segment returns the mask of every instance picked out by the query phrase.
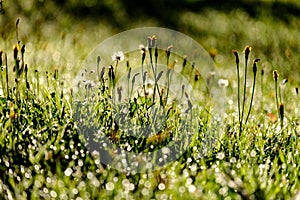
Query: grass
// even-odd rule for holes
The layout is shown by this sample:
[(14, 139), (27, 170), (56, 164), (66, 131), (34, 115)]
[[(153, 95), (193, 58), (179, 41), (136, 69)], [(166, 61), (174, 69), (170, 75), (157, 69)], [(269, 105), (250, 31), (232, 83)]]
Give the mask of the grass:
[[(298, 108), (299, 98), (295, 93), (298, 74), (291, 70), (297, 61), (296, 56), (289, 58), (282, 51), (295, 46), (284, 46), (283, 41), (290, 40), (289, 44), (297, 41), (295, 29), (280, 24), (288, 34), (277, 32), (279, 48), (272, 47), (273, 53), (267, 46), (272, 44), (266, 35), (242, 25), (236, 30), (241, 38), (248, 38), (255, 43), (249, 56), (250, 61), (257, 57), (261, 58), (261, 62), (255, 63), (258, 70), (264, 69), (264, 75), (257, 73), (256, 92), (246, 89), (251, 81), (244, 86), (244, 91), (237, 87), (238, 82), (235, 67), (235, 61), (230, 51), (246, 44), (226, 43), (221, 38), (217, 45), (212, 36), (204, 45), (215, 46), (219, 51), (215, 58), (218, 68), (223, 74), (222, 78), (230, 80), (228, 86), (224, 88), (226, 95), (226, 116), (221, 136), (211, 150), (205, 153), (203, 148), (208, 142), (205, 134), (211, 125), (210, 107), (204, 103), (206, 99), (202, 100), (198, 110), (194, 110), (198, 116), (191, 125), (196, 133), (187, 147), (178, 147), (179, 156), (177, 160), (162, 168), (137, 173), (122, 166), (118, 169), (101, 163), (101, 156), (91, 153), (80, 133), (87, 130), (96, 141), (104, 137), (111, 143), (132, 152), (151, 152), (170, 143), (172, 139), (181, 142), (188, 126), (179, 126), (185, 122), (189, 125), (188, 115), (182, 115), (179, 105), (172, 101), (172, 92), (161, 92), (158, 81), (171, 81), (172, 69), (156, 67), (157, 59), (169, 66), (177, 60), (176, 66), (193, 67), (188, 57), (180, 61), (166, 45), (167, 51), (152, 49), (152, 55), (148, 50), (144, 55), (139, 52), (134, 53), (137, 63), (117, 60), (110, 66), (102, 66), (100, 60), (95, 57), (95, 65), (101, 66), (97, 72), (99, 88), (92, 88), (91, 82), (84, 82), (80, 101), (75, 101), (74, 91), (69, 88), (65, 80), (70, 69), (61, 68), (70, 60), (80, 58), (81, 54), (69, 42), (73, 36), (68, 36), (63, 40), (49, 42), (43, 50), (43, 42), (32, 43), (23, 48), (22, 28), (17, 33), (21, 43), (1, 52), (1, 82), (2, 94), (0, 100), (0, 149), (0, 199), (149, 199), (183, 198), (188, 199), (289, 199), (299, 195), (299, 114)], [(244, 99), (248, 100), (253, 109), (241, 132), (237, 93), (245, 92)], [(142, 85), (141, 92), (123, 91), (118, 87), (114, 90), (115, 80), (120, 78), (121, 69), (126, 69), (126, 88), (134, 88), (140, 77)], [(224, 26), (229, 25), (229, 17), (214, 11), (206, 11), (209, 16), (214, 16), (213, 20), (222, 19), (218, 15), (222, 15)], [(271, 72), (276, 69), (284, 77), (292, 80), (282, 86), (278, 77), (274, 82)], [(113, 101), (125, 95), (129, 96), (126, 103), (114, 107)], [(219, 34), (213, 27), (207, 34), (218, 34), (225, 38), (230, 31), (221, 29)], [(204, 18), (204, 15), (187, 12), (181, 17), (186, 20), (189, 15), (197, 15), (196, 19)], [(64, 60), (56, 44), (71, 56)], [(152, 75), (156, 83), (149, 86), (143, 83)], [(132, 122), (138, 127), (129, 134), (121, 130), (128, 130)], [(194, 21), (185, 26), (197, 29), (202, 27)], [(151, 135), (142, 127), (146, 127), (153, 131), (163, 130), (157, 134)], [(248, 18), (241, 10), (228, 16), (240, 16)], [(164, 118), (166, 123), (162, 124), (151, 115)], [(141, 63), (144, 71), (135, 71), (135, 66)], [(183, 92), (182, 97), (188, 102), (190, 97)], [(255, 20), (249, 19), (247, 25), (255, 24)], [(158, 158), (154, 157), (149, 163), (155, 163)], [(112, 118), (116, 109), (119, 116)], [(156, 110), (149, 109), (154, 102)], [(97, 135), (100, 126), (104, 130)], [(255, 78), (250, 72), (248, 76), (253, 77), (253, 86)], [(286, 69), (278, 67), (287, 64)], [(48, 47), (56, 56), (47, 51)], [(198, 82), (205, 81), (200, 76)], [(92, 96), (92, 91), (97, 91), (96, 95)], [(200, 91), (202, 95), (207, 95), (205, 91)], [(150, 121), (156, 126), (148, 126)], [(271, 26), (279, 25), (272, 21)], [(191, 82), (196, 81), (193, 74)], [(87, 54), (86, 46), (82, 51)], [(76, 47), (84, 44), (79, 42)], [(117, 121), (125, 119), (122, 123)], [(147, 92), (153, 89), (153, 93)]]

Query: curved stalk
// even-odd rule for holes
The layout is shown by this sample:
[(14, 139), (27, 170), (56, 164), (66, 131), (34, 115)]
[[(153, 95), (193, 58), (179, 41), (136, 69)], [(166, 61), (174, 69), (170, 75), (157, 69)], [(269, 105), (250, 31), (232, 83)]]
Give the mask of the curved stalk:
[(250, 115), (250, 114), (252, 107), (253, 100), (254, 96), (255, 88), (256, 80), (257, 68), (256, 64), (259, 60), (260, 59), (255, 59), (253, 65), (253, 69), (254, 77), (252, 91), (251, 99), (248, 112), (245, 122), (245, 124), (246, 124)]
[(245, 63), (244, 80), (244, 88), (243, 95), (242, 110), (241, 114), (240, 127), (240, 132), (242, 132), (242, 128), (244, 115), (245, 104), (246, 98), (246, 87), (247, 75), (248, 59), (249, 54), (251, 50), (251, 47), (250, 46), (246, 46), (244, 51), (245, 55)]

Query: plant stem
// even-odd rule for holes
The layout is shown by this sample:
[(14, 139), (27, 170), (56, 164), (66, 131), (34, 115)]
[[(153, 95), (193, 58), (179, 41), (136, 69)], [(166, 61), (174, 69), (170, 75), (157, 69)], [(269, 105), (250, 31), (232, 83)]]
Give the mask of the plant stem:
[[(36, 80), (36, 84), (37, 94), (37, 98), (39, 95), (39, 74), (38, 70), (35, 70)], [(55, 85), (56, 85), (56, 84), (55, 83)]]
[(242, 109), (240, 123), (240, 132), (242, 132), (242, 128), (244, 115), (245, 102), (246, 94), (246, 87), (247, 71), (247, 65), (248, 59), (246, 56), (245, 60), (245, 64), (244, 79), (244, 85), (243, 96)]
[[(156, 70), (154, 68), (152, 54), (152, 47), (149, 47), (149, 53), (151, 68), (153, 73), (154, 79), (154, 84), (153, 99), (153, 103), (155, 100), (155, 96), (157, 83)], [(156, 60), (157, 62), (157, 57)]]
[(256, 72), (254, 75), (254, 79), (253, 83), (252, 92), (251, 99), (248, 112), (245, 122), (245, 124), (246, 124), (250, 115), (251, 110), (254, 96), (255, 89), (256, 77)]
[(167, 68), (167, 87), (166, 100), (166, 104), (168, 100), (169, 91), (170, 83), (170, 69), (171, 71), (169, 64), (170, 52), (171, 54), (170, 50), (171, 50), (173, 46), (169, 46), (166, 51), (167, 55), (167, 64), (166, 62), (167, 66), (166, 64)]
[(170, 84), (170, 75), (171, 69), (168, 68), (167, 71), (167, 88), (166, 101), (166, 105), (167, 103), (169, 94)]
[(261, 72), (261, 82), (260, 80), (261, 88), (261, 110), (263, 110), (263, 99), (264, 101), (263, 96), (263, 91), (264, 93), (263, 86), (264, 84), (263, 79), (264, 73), (264, 69), (262, 69)]
[(5, 52), (4, 56), (5, 54), (5, 58), (6, 70), (6, 83), (7, 95), (7, 99), (9, 99), (10, 98), (9, 94), (9, 90), (8, 75), (8, 70), (7, 59), (7, 55)]
[(254, 96), (256, 82), (257, 66), (258, 65), (256, 65), (259, 60), (260, 62), (260, 59), (255, 59), (253, 63), (253, 78), (254, 76), (252, 91), (251, 99), (248, 112), (245, 122), (246, 125), (248, 120), (248, 119), (250, 115), (251, 110)]
[(277, 70), (274, 70), (273, 72), (273, 76), (275, 83), (275, 93), (276, 103), (278, 118), (280, 117), (279, 107), (278, 98), (278, 81), (279, 73), (278, 75)]
[[(146, 57), (145, 50), (142, 55), (142, 61), (141, 66), (142, 64), (142, 76), (143, 86), (144, 94), (146, 94), (145, 83), (145, 81), (143, 77), (144, 75), (144, 65), (145, 55)], [(150, 50), (149, 51), (150, 53)]]
[(238, 111), (239, 123), (241, 120), (241, 116), (240, 101), (240, 76), (239, 67), (239, 63), (236, 63), (237, 69), (237, 73), (238, 87)]
[(3, 93), (4, 93), (4, 86), (3, 73), (2, 75), (3, 69), (1, 65), (0, 67), (1, 67), (0, 71), (1, 85)]
[(275, 90), (276, 104), (277, 109), (278, 119), (280, 117), (279, 114), (279, 105), (278, 101), (279, 103), (278, 98), (278, 84), (276, 79), (275, 82)]

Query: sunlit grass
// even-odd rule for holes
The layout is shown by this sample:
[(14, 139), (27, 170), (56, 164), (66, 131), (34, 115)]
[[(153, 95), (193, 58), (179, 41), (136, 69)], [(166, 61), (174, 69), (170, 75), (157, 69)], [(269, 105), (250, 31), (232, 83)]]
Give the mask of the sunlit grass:
[[(118, 68), (125, 69), (130, 87), (136, 73), (144, 72), (131, 70), (130, 74), (125, 59), (129, 59), (129, 67), (141, 63), (142, 55), (139, 51), (126, 58), (116, 66), (116, 62), (112, 62), (112, 69), (105, 65), (105, 74), (100, 79), (100, 91), (93, 98), (88, 90), (83, 90), (82, 101), (75, 102), (73, 92), (66, 81), (75, 76), (77, 67), (91, 49), (89, 47), (99, 40), (97, 26), (86, 36), (82, 36), (83, 24), (76, 26), (70, 31), (56, 33), (45, 42), (29, 31), (27, 37), (21, 28), (25, 25), (21, 18), (19, 34), (20, 44), (14, 47), (18, 50), (18, 56), (14, 58), (12, 45), (17, 45), (14, 30), (3, 44), (1, 82), (2, 94), (0, 100), (0, 150), (0, 197), (5, 199), (40, 198), (81, 199), (121, 199), (181, 198), (188, 199), (207, 198), (218, 199), (222, 198), (241, 199), (289, 199), (299, 195), (299, 118), (299, 97), (296, 93), (299, 73), (294, 69), (298, 59), (294, 54), (298, 53), (297, 43), (299, 38), (295, 26), (289, 27), (280, 22), (276, 23), (267, 19), (263, 22), (256, 21), (240, 10), (226, 15), (211, 10), (204, 14), (187, 13), (181, 17), (185, 27), (195, 28), (194, 32), (203, 32), (208, 35), (213, 35), (205, 41), (200, 38), (206, 48), (217, 48), (218, 52), (215, 59), (223, 78), (230, 82), (222, 86), (226, 92), (226, 118), (222, 136), (211, 151), (203, 153), (206, 132), (209, 128), (209, 117), (207, 105), (200, 105), (199, 118), (194, 122), (198, 130), (187, 150), (174, 162), (159, 170), (140, 173), (127, 173), (102, 164), (97, 154), (92, 154), (84, 145), (73, 109), (80, 104), (81, 129), (97, 129), (96, 125), (106, 127), (104, 134), (111, 142), (127, 150), (136, 152), (151, 151), (151, 145), (157, 148), (166, 145), (175, 135), (179, 140), (184, 131), (177, 126), (179, 120), (184, 120), (178, 105), (167, 102), (168, 98), (157, 91), (155, 97), (150, 95), (141, 87), (140, 94), (127, 91), (130, 114), (141, 127), (153, 119), (147, 119), (147, 109), (156, 97), (157, 107), (162, 106), (160, 116), (166, 116), (169, 111), (167, 124), (161, 133), (144, 138), (139, 136), (140, 130), (130, 135), (120, 131), (112, 119), (112, 90), (113, 80), (110, 69), (119, 79)], [(256, 64), (258, 72), (264, 69), (264, 76), (258, 73), (251, 114), (244, 125), (243, 131), (239, 132), (236, 67), (230, 50), (237, 49), (241, 52), (245, 44), (250, 44), (252, 48), (249, 60), (260, 57), (262, 61)], [(248, 75), (250, 81), (245, 84), (248, 91), (244, 96), (250, 102), (253, 73), (251, 69)], [(208, 29), (208, 25), (203, 24), (207, 16), (212, 18), (214, 26)], [(183, 61), (172, 54), (169, 63), (177, 59), (177, 67), (181, 67)], [(121, 114), (126, 114), (128, 106), (114, 108)], [(277, 70), (281, 77), (274, 83), (272, 71)], [(110, 34), (111, 30), (104, 30), (101, 39)], [(24, 43), (26, 47), (23, 62), (21, 48)], [(165, 58), (165, 51), (159, 51), (159, 58)], [(151, 65), (145, 65), (145, 70), (152, 71)], [(153, 48), (152, 57), (155, 64), (155, 53)], [(191, 15), (196, 21), (187, 21)], [(16, 63), (20, 63), (19, 68), (13, 69)], [(146, 89), (153, 91), (153, 84)], [(121, 93), (116, 89), (115, 98)], [(189, 77), (195, 81), (195, 73)], [(200, 94), (205, 93), (201, 85)], [(227, 40), (233, 36), (237, 40)], [(285, 77), (290, 81), (283, 83)], [(290, 23), (299, 23), (292, 19)], [(192, 67), (190, 62), (185, 67)], [(274, 33), (275, 28), (281, 30)], [(167, 74), (165, 69), (162, 77)], [(204, 97), (200, 102), (206, 102)], [(158, 76), (159, 72), (151, 75)], [(17, 71), (24, 65), (24, 69)], [(27, 71), (24, 64), (28, 65)]]

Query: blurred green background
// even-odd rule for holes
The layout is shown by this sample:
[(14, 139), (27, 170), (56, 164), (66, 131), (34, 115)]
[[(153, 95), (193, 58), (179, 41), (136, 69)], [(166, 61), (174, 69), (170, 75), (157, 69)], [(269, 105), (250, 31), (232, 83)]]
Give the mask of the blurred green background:
[(261, 64), (267, 73), (271, 73), (275, 69), (279, 69), (279, 73), (296, 85), (300, 82), (298, 68), (299, 63), (300, 43), (300, 2), (296, 0), (292, 1), (213, 1), (191, 0), (148, 0), (144, 1), (122, 0), (89, 0), (85, 1), (75, 0), (56, 0), (52, 1), (36, 0), (3, 0), (0, 17), (1, 33), (0, 45), (3, 50), (10, 51), (13, 44), (16, 43), (15, 28), (15, 19), (20, 18), (19, 33), (20, 40), (27, 45), (28, 62), (35, 67), (47, 63), (47, 68), (57, 67), (63, 72), (67, 74), (72, 71), (74, 66), (78, 65), (96, 45), (106, 38), (122, 31), (138, 27), (159, 26), (180, 31), (190, 36), (200, 43), (208, 51), (218, 52), (215, 58), (217, 65), (225, 76), (230, 76), (231, 72), (235, 73), (234, 60), (231, 51), (236, 48), (240, 53), (247, 44), (253, 47), (252, 59), (258, 57), (262, 60)]

